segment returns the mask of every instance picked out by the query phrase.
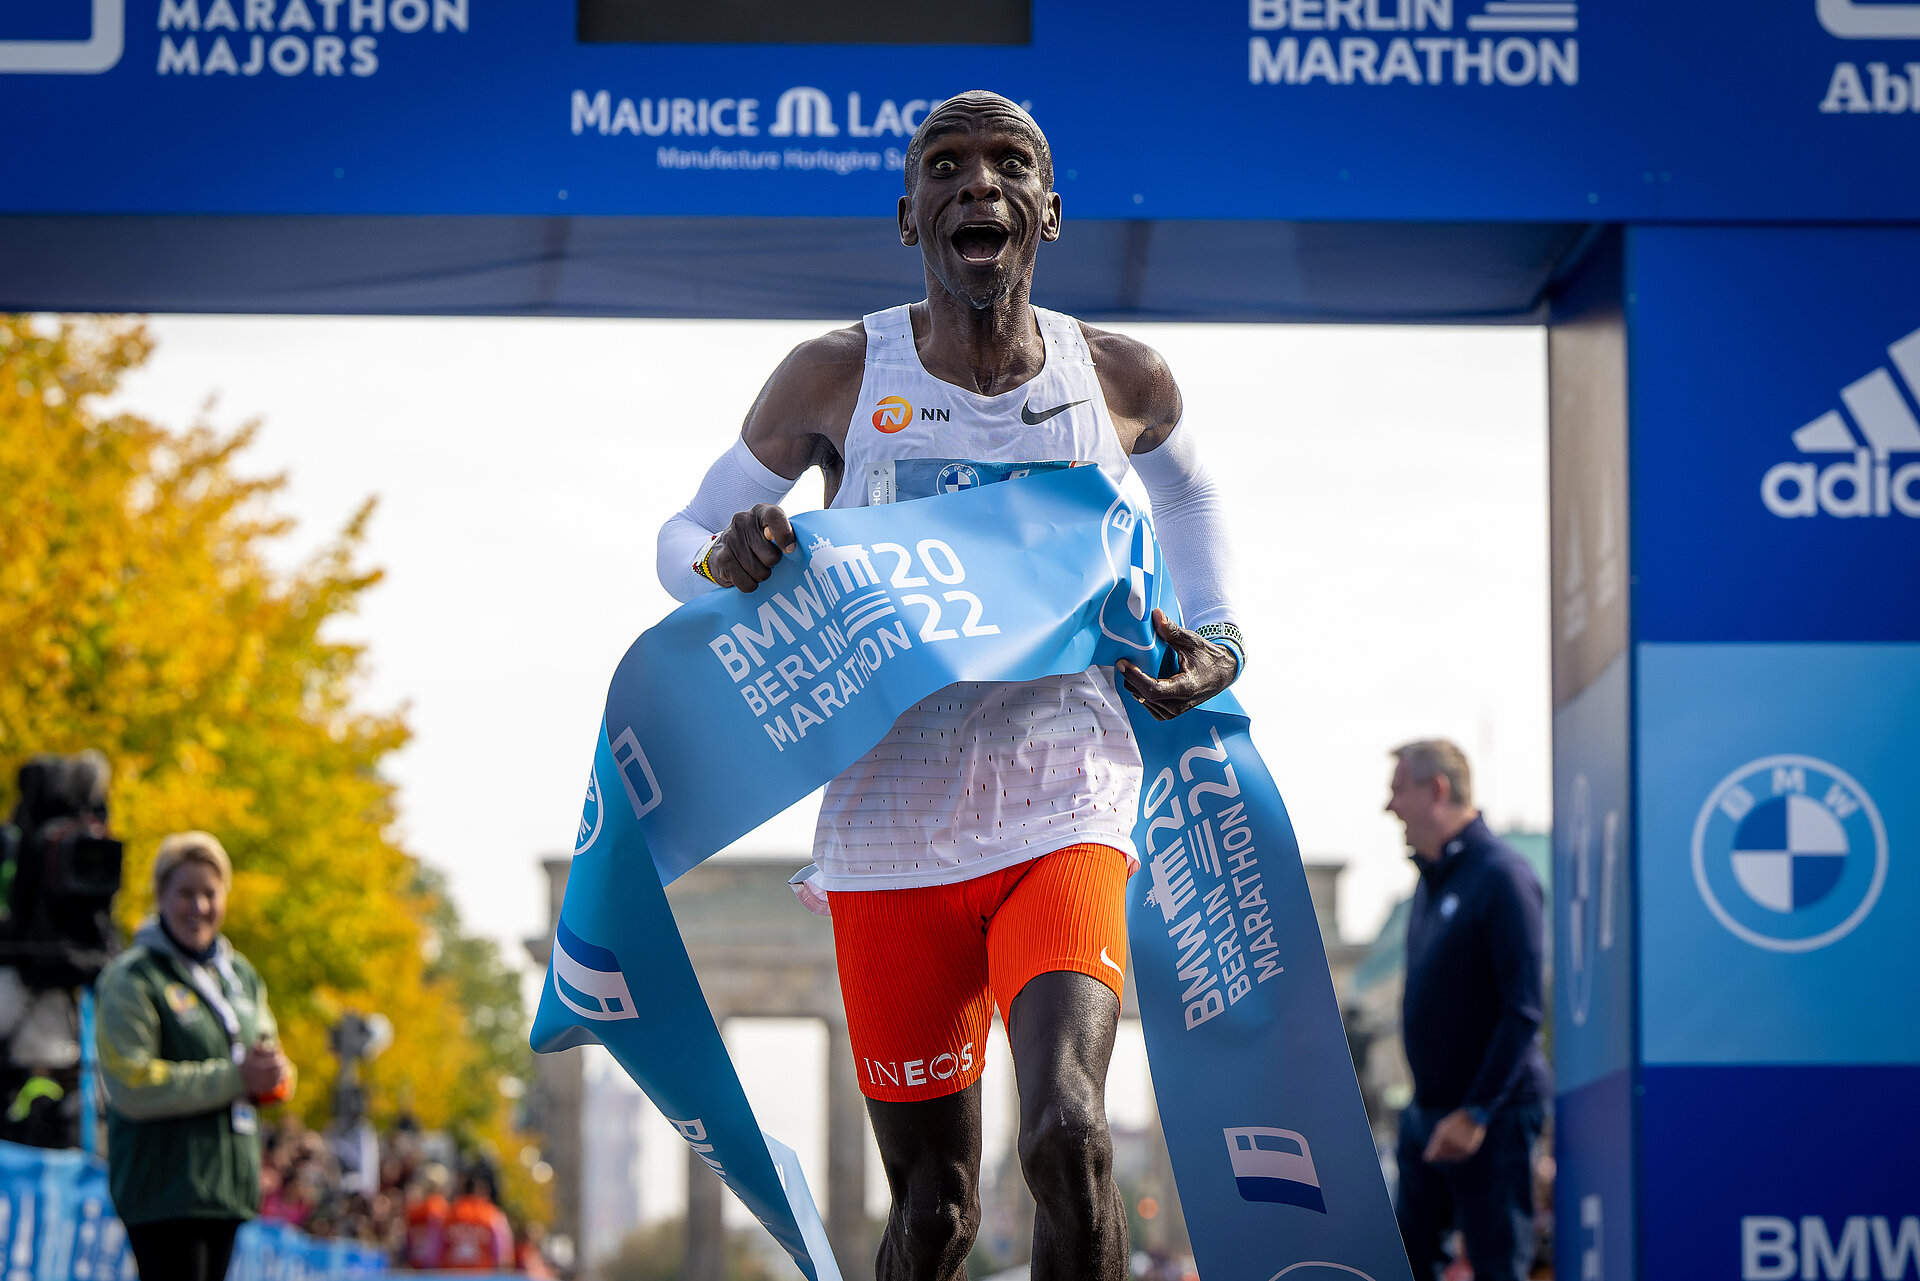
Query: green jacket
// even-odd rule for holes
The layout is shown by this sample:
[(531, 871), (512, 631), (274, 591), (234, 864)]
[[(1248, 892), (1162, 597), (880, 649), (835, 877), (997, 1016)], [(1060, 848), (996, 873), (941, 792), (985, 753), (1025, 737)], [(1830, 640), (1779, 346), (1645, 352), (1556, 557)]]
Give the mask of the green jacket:
[[(252, 1219), (260, 1209), (260, 1145), (257, 1133), (236, 1133), (233, 1104), (245, 1102), (232, 1038), (221, 1017), (194, 986), (189, 964), (149, 927), (103, 972), (97, 987), (97, 1043), (108, 1104), (108, 1158), (111, 1197), (121, 1220), (130, 1224), (178, 1218)], [(277, 1030), (259, 974), (222, 939), (237, 986), (230, 1005), (238, 1025), (238, 1045), (251, 1046), (262, 1036), (277, 1039)]]

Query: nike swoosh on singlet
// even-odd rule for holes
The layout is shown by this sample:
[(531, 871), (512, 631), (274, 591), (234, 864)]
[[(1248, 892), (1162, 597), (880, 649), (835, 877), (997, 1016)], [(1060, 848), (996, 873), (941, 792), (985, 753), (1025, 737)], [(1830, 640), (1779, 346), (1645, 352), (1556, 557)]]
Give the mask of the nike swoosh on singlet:
[(1038, 425), (1055, 416), (1077, 405), (1088, 403), (1085, 399), (1080, 401), (1070, 402), (1036, 413), (1031, 410), (1030, 401), (1023, 405), (1020, 412), (1021, 420), (1027, 425)]
[(1109, 957), (1106, 948), (1103, 946), (1100, 952), (1099, 959), (1101, 963), (1113, 969), (1124, 977), (1124, 970)]

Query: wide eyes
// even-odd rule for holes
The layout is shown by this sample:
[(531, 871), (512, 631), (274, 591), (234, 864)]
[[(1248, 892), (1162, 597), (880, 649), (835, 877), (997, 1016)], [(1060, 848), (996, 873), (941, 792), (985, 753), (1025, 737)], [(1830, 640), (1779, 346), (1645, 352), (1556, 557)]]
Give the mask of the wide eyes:
[[(1029, 171), (1030, 166), (1028, 160), (1023, 156), (1011, 153), (1000, 160), (997, 167), (1004, 173), (1011, 175), (1022, 175)], [(959, 170), (957, 164), (951, 157), (941, 156), (928, 161), (927, 170), (931, 175), (939, 177), (950, 176)]]

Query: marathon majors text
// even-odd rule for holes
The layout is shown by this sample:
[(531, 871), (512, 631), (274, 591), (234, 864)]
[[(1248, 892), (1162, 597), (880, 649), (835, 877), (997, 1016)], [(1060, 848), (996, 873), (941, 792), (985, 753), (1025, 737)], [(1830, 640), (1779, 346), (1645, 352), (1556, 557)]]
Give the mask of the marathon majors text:
[(206, 76), (222, 74), (251, 77), (269, 69), (283, 78), (302, 75), (369, 77), (379, 70), (378, 35), (389, 30), (409, 35), (429, 30), (436, 35), (468, 31), (468, 0), (210, 0), (203, 8), (200, 0), (160, 0), (157, 29), (182, 34), (161, 36), (156, 74)]

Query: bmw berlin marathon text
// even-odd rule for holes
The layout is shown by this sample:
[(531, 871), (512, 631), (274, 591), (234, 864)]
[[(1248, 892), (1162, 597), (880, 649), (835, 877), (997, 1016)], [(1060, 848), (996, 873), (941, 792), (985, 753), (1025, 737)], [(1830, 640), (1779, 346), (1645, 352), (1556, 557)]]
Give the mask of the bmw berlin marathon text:
[(1209, 741), (1196, 744), (1181, 755), (1178, 781), (1171, 767), (1161, 770), (1145, 787), (1141, 810), (1147, 829), (1146, 855), (1151, 888), (1146, 902), (1160, 911), (1174, 945), (1177, 976), (1186, 1029), (1191, 1032), (1246, 996), (1255, 986), (1283, 974), (1255, 842), (1235, 772), (1217, 730), (1209, 730)]
[(1249, 0), (1248, 79), (1254, 85), (1391, 85), (1572, 86), (1579, 82), (1578, 5), (1576, 0), (1463, 0), (1464, 22), (1456, 26), (1456, 0)]
[[(823, 536), (807, 545), (807, 571), (800, 585), (777, 593), (758, 609), (757, 627), (741, 623), (709, 641), (708, 648), (734, 681), (743, 700), (780, 752), (857, 699), (882, 663), (914, 645), (908, 622), (917, 620), (917, 641), (926, 644), (999, 634), (999, 626), (983, 621), (984, 605), (976, 594), (958, 587), (968, 576), (953, 548), (938, 538), (921, 539), (913, 550), (893, 542), (835, 547)], [(884, 580), (873, 560), (892, 563)]]

